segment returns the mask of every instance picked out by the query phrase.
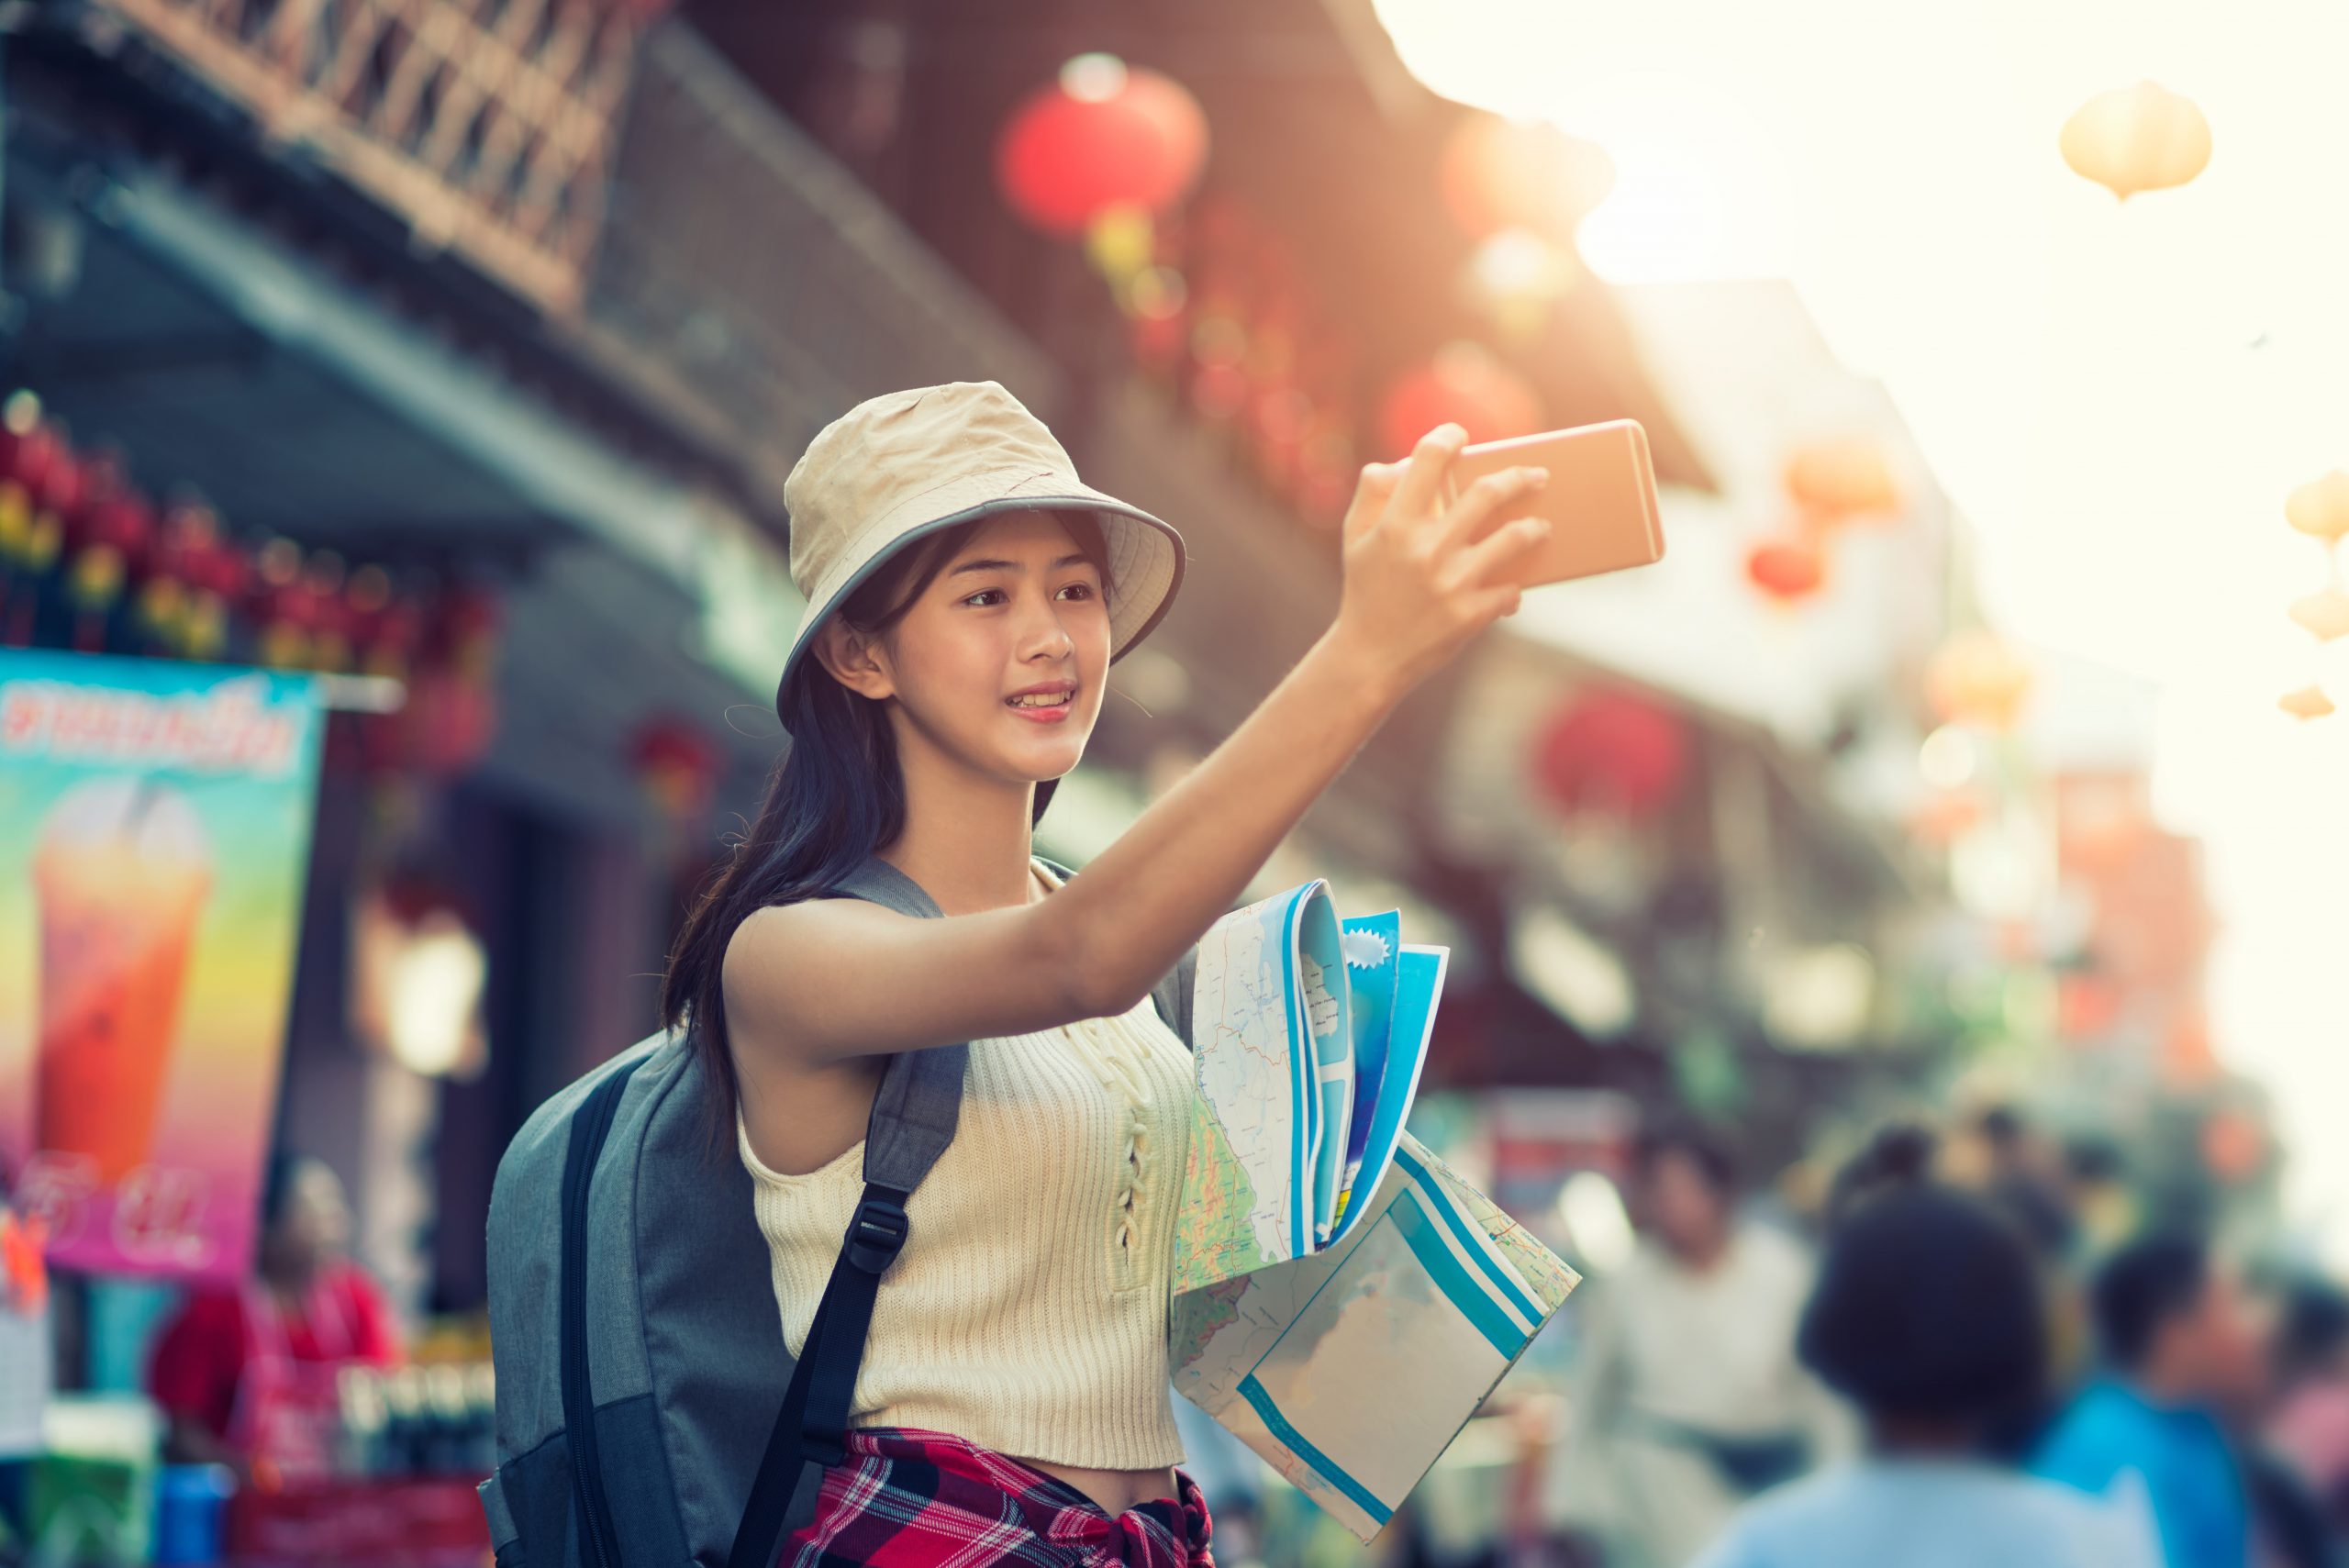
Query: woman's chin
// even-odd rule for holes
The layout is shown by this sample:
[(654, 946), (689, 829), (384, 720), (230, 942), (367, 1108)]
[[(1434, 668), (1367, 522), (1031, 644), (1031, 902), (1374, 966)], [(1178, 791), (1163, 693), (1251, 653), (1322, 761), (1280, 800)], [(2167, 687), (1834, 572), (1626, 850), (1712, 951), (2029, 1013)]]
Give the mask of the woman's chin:
[(1052, 782), (1074, 771), (1081, 762), (1088, 734), (1078, 732), (1068, 735), (1038, 736), (1015, 751), (1010, 771), (1033, 783)]

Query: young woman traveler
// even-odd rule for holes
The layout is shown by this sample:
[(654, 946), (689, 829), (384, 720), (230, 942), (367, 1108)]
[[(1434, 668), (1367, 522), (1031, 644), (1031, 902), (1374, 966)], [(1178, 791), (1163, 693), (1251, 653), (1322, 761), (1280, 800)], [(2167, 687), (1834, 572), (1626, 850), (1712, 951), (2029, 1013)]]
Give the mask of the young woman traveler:
[[(784, 662), (777, 708), (792, 740), (758, 815), (691, 914), (673, 954), (662, 1003), (734, 1097), (740, 1155), (751, 1173), (788, 1345), (798, 1353), (861, 1190), (861, 1139), (889, 1054), (971, 1042), (960, 1130), (907, 1206), (911, 1235), (881, 1284), (854, 1391), (846, 1461), (828, 1470), (814, 1521), (786, 1537), (780, 1562), (812, 1568), (849, 1562), (1207, 1563), (1208, 1524), (1169, 1411), (1166, 1275), (1189, 1117), (1190, 1062), (1149, 998), (1407, 693), (1519, 602), (1508, 569), (1547, 531), (1537, 519), (1490, 525), (1547, 477), (1524, 469), (1480, 482), (1447, 506), (1442, 481), (1464, 433), (1448, 426), (1422, 439), (1408, 464), (1366, 468), (1342, 528), (1343, 593), (1332, 625), (1238, 729), (1082, 872), (1062, 881), (1032, 857), (1032, 831), (1058, 780), (1077, 765), (1100, 712), (1112, 663), (1160, 622), (1182, 579), (1183, 544), (1165, 523), (1082, 484), (1052, 434), (999, 385), (963, 384), (891, 395), (861, 406), (818, 434), (788, 479), (792, 573), (808, 606)], [(871, 856), (912, 879), (945, 917), (913, 918), (835, 892)]]

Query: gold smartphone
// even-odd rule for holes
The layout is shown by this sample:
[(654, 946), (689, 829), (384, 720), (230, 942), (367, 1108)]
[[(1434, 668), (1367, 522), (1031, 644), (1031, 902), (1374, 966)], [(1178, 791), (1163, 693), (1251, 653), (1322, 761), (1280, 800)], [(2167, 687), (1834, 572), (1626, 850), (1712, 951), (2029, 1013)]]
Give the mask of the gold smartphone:
[(1551, 477), (1542, 491), (1504, 510), (1492, 526), (1524, 516), (1540, 515), (1553, 523), (1551, 535), (1510, 573), (1510, 580), (1529, 587), (1652, 564), (1663, 558), (1664, 547), (1651, 454), (1643, 429), (1636, 421), (1625, 419), (1466, 447), (1452, 463), (1446, 482), (1447, 503), (1483, 475), (1520, 466), (1546, 468)]

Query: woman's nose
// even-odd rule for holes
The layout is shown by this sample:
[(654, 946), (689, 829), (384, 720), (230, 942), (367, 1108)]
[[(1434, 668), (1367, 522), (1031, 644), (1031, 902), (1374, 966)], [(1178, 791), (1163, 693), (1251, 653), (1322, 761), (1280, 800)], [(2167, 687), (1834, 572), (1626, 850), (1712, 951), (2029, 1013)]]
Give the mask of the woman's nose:
[(1040, 611), (1031, 615), (1023, 629), (1023, 652), (1030, 656), (1043, 654), (1063, 656), (1074, 648), (1074, 640), (1063, 621), (1057, 604), (1048, 602)]

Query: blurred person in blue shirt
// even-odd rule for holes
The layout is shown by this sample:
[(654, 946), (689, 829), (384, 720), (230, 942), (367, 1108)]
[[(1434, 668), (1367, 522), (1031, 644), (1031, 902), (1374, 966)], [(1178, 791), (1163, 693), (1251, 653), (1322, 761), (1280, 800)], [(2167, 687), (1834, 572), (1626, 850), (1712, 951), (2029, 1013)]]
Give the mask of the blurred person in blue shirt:
[(2141, 1498), (2093, 1499), (2024, 1474), (1996, 1452), (1996, 1436), (2041, 1396), (2047, 1373), (2048, 1338), (2040, 1281), (2029, 1245), (2010, 1217), (1977, 1197), (1927, 1179), (1934, 1145), (1929, 1134), (1903, 1128), (1884, 1136), (1840, 1178), (1826, 1257), (1798, 1328), (1798, 1351), (1809, 1370), (1862, 1411), (1867, 1442), (1859, 1459), (1771, 1491), (1744, 1507), (1698, 1563), (1707, 1568), (2157, 1568), (2154, 1526)]
[(2251, 1558), (2252, 1526), (2242, 1467), (2222, 1423), (2223, 1414), (2255, 1398), (2263, 1378), (2263, 1346), (2238, 1277), (2199, 1235), (2155, 1234), (2124, 1245), (2101, 1266), (2091, 1284), (2091, 1308), (2106, 1372), (2086, 1388), (2048, 1431), (2031, 1464), (2040, 1475), (2091, 1494), (2131, 1488), (2149, 1497), (2159, 1529), (2165, 1568), (2245, 1568)]

